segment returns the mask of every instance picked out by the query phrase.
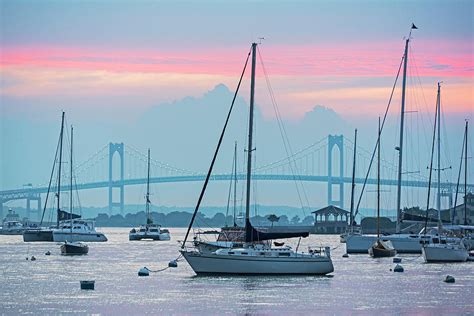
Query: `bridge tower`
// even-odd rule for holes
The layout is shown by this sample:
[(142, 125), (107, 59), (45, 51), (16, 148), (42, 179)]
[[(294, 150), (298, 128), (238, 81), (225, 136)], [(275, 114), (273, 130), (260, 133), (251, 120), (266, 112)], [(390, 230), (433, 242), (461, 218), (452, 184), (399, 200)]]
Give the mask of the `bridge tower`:
[[(119, 207), (121, 214), (124, 210), (124, 143), (109, 143), (109, 212), (111, 213), (114, 207)], [(113, 157), (116, 152), (119, 156), (120, 160), (120, 181), (113, 180)], [(120, 198), (119, 202), (114, 202), (113, 195), (113, 188), (118, 188), (120, 192)]]
[[(328, 205), (335, 205), (341, 208), (344, 208), (344, 159), (343, 135), (329, 135), (328, 138), (328, 189), (327, 188), (328, 196)], [(333, 178), (332, 162), (333, 164), (333, 149), (335, 145), (338, 149), (339, 155), (339, 175)], [(339, 200), (333, 200), (333, 185), (339, 186)]]
[(36, 213), (36, 217), (39, 221), (41, 218), (42, 209), (41, 206), (41, 196), (38, 192), (38, 194), (28, 194), (28, 196), (26, 198), (26, 210), (27, 212), (26, 217), (31, 220), (30, 214), (31, 212), (31, 201), (35, 201), (37, 202)]

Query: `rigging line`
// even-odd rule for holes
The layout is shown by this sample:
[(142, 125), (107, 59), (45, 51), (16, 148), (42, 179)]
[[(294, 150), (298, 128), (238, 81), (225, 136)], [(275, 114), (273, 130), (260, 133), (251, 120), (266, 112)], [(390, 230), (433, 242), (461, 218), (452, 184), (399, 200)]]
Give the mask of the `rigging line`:
[(53, 165), (49, 182), (45, 201), (42, 215), (40, 223), (40, 227), (42, 225), (46, 209), (48, 201), (49, 194), (51, 189), (52, 179), (53, 181), (55, 167), (58, 153), (59, 149), (59, 139), (57, 145), (57, 146), (55, 154), (55, 159), (54, 157)]
[[(438, 100), (437, 98), (434, 124), (432, 142), (431, 155), (429, 171), (428, 189), (427, 198), (427, 203), (425, 220), (424, 227), (424, 234), (426, 235), (427, 226), (429, 214), (430, 193), (431, 189), (432, 172), (433, 168), (434, 152), (435, 144), (436, 136), (435, 138), (437, 127), (437, 123), (438, 113), (437, 108), (439, 105)], [(438, 128), (439, 130), (439, 125)]]
[[(282, 138), (285, 150), (288, 157), (289, 166), (293, 176), (296, 187), (297, 192), (303, 212), (304, 216), (306, 216), (305, 208), (302, 199), (297, 180), (299, 180), (308, 206), (309, 208), (309, 200), (307, 196), (305, 188), (301, 182), (301, 176), (296, 176), (293, 167), (290, 154), (292, 151), (291, 145), (288, 138), (285, 127), (282, 121), (281, 116), (269, 79), (259, 48), (257, 47), (260, 62), (262, 67), (269, 92), (272, 103), (277, 119), (278, 124)], [(297, 170), (297, 167), (295, 162), (295, 166)]]
[[(231, 199), (232, 185), (234, 180), (231, 176), (229, 187), (227, 203), (226, 211), (225, 224), (226, 228), (228, 226), (227, 224), (227, 220), (229, 212), (230, 200)], [(234, 170), (235, 166), (235, 154), (232, 161), (232, 170)]]
[[(354, 218), (356, 217), (359, 211), (359, 208), (364, 191), (367, 183), (368, 177), (369, 177), (371, 168), (377, 148), (380, 139), (378, 138), (374, 149), (372, 155), (363, 185), (361, 189), (360, 195), (358, 201), (356, 209), (354, 216)], [(381, 126), (381, 131), (382, 133), (385, 123), (386, 119), (391, 103), (396, 86), (396, 84), (398, 80), (400, 72), (405, 57), (404, 55), (401, 59), (399, 67), (396, 78), (393, 85), (391, 94), (384, 115)]]
[(249, 58), (251, 54), (251, 50), (249, 50), (245, 63), (244, 67), (237, 86), (227, 117), (222, 131), (211, 163), (202, 189), (195, 209), (189, 225), (184, 239), (181, 248), (184, 249), (190, 230), (193, 224), (195, 218), (200, 206), (203, 197), (209, 181), (210, 176), (212, 172), (214, 164), (216, 160), (226, 129), (232, 112), (237, 95), (248, 63)]
[(467, 136), (465, 132), (464, 135), (462, 147), (460, 163), (458, 177), (456, 186), (456, 190), (454, 204), (454, 208), (451, 217), (451, 224), (453, 224), (456, 211), (457, 201), (459, 189), (460, 179), (463, 162), (464, 152), (465, 142)]

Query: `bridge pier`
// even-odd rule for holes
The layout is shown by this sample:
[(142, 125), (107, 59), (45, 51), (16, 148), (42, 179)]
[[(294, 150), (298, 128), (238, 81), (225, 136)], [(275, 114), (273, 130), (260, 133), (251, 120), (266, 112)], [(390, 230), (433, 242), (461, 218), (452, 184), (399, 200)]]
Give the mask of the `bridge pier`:
[(31, 220), (30, 216), (31, 212), (31, 201), (36, 201), (37, 203), (36, 213), (37, 220), (40, 220), (41, 218), (40, 213), (41, 215), (41, 195), (39, 194), (35, 195), (29, 195), (26, 199), (26, 217), (30, 220)]
[(4, 202), (3, 199), (0, 199), (0, 221), (3, 221), (4, 218), (3, 205)]
[[(334, 205), (339, 206), (342, 210), (344, 207), (344, 172), (343, 135), (329, 135), (328, 138), (328, 176), (328, 185), (327, 189), (328, 195), (328, 205)], [(334, 146), (338, 147), (339, 157), (339, 176), (333, 178), (332, 171), (332, 155)], [(339, 199), (334, 201), (333, 197), (333, 185), (339, 186)]]
[[(109, 187), (108, 185), (109, 191), (109, 214), (112, 214), (113, 209), (117, 207), (120, 209), (120, 213), (123, 214), (124, 208), (124, 143), (109, 143)], [(113, 157), (116, 151), (120, 158), (120, 181), (113, 181)], [(114, 188), (118, 188), (120, 192), (119, 194), (120, 198), (119, 202), (114, 202), (113, 195)]]

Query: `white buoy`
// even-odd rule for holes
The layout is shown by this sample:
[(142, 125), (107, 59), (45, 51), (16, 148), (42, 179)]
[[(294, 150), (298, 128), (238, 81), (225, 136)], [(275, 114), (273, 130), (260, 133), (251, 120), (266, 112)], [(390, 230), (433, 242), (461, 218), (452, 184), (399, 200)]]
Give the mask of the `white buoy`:
[(393, 259), (393, 263), (401, 263), (402, 259), (403, 258), (395, 257)]
[(172, 260), (168, 263), (168, 267), (175, 268), (178, 266), (177, 262), (176, 260)]
[(455, 278), (453, 276), (449, 275), (448, 274), (444, 280), (444, 282), (449, 283), (455, 283)]
[(394, 267), (393, 271), (396, 272), (404, 272), (404, 268), (400, 265), (398, 264)]
[(138, 272), (138, 276), (149, 276), (149, 269), (145, 267), (141, 268)]

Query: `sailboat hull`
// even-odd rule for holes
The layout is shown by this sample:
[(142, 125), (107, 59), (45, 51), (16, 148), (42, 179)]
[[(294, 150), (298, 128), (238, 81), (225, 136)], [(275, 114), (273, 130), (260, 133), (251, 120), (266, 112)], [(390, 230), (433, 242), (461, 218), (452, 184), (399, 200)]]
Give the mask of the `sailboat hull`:
[(26, 242), (53, 242), (53, 233), (51, 229), (31, 229), (23, 232), (23, 241)]
[(430, 244), (423, 247), (422, 252), (424, 260), (428, 263), (455, 262), (464, 262), (468, 260), (469, 254), (468, 250), (464, 247), (459, 245), (447, 244)]
[[(421, 253), (423, 241), (428, 242), (432, 237), (428, 235), (414, 234), (394, 234), (392, 235), (383, 236), (382, 241), (390, 241), (397, 253)], [(350, 235), (346, 237), (346, 253), (360, 253), (367, 254), (367, 250), (375, 243), (377, 239), (377, 235)]]
[(188, 251), (180, 251), (183, 255), (196, 274), (200, 275), (209, 274), (261, 275), (294, 275), (298, 274), (307, 275), (324, 275), (333, 272), (334, 268), (331, 259), (326, 257), (302, 258), (252, 258), (248, 257), (244, 258), (233, 257), (228, 255), (202, 254), (198, 252)]
[(88, 253), (89, 249), (90, 248), (86, 245), (81, 243), (74, 243), (76, 242), (69, 243), (67, 242), (60, 246), (61, 254), (64, 255), (84, 255)]
[(53, 238), (54, 242), (63, 242), (67, 241), (74, 242), (106, 242), (107, 240), (106, 236), (104, 234), (97, 232), (89, 232), (91, 233), (83, 232), (76, 232), (70, 233), (69, 231), (65, 230), (63, 231), (59, 230), (57, 231), (53, 231)]

